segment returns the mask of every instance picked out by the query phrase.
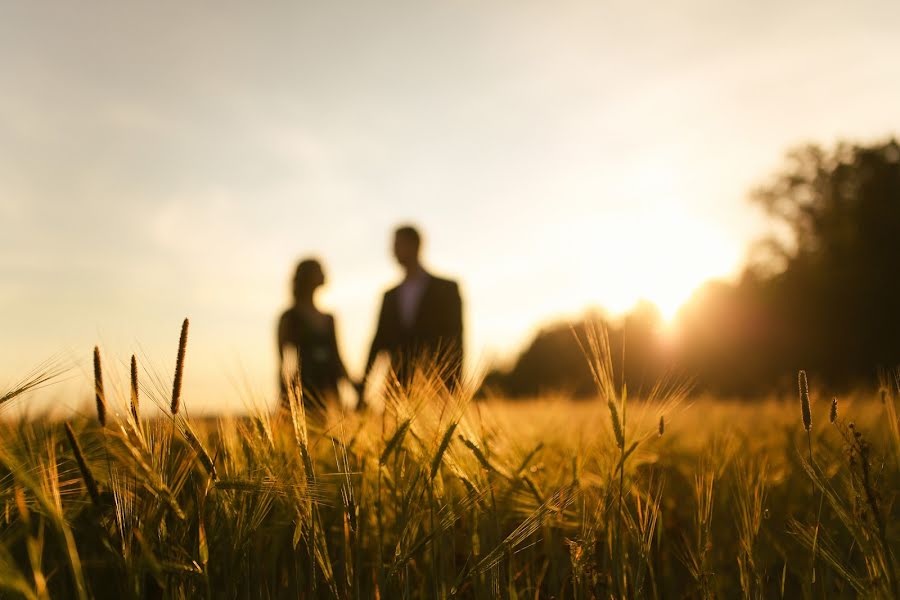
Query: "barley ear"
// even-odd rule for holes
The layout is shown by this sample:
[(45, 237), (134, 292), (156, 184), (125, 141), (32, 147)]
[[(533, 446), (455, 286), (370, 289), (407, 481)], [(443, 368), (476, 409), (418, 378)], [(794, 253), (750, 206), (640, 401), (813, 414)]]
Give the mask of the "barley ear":
[(457, 423), (452, 423), (448, 428), (443, 436), (436, 453), (432, 461), (430, 472), (430, 478), (434, 479), (438, 471), (442, 461), (443, 456), (452, 441), (452, 436), (457, 426)]
[(138, 374), (136, 358), (133, 354), (131, 357), (131, 370), (130, 374), (131, 392), (131, 411), (134, 418), (135, 424), (139, 424), (139, 397)]
[(185, 354), (189, 324), (189, 320), (185, 318), (182, 325), (177, 356), (171, 403), (171, 412), (174, 416), (179, 412), (181, 396), (181, 391), (183, 375)]
[(81, 447), (70, 424), (66, 421), (65, 426), (65, 432), (72, 450), (74, 457), (94, 506), (101, 507), (101, 499), (98, 485), (86, 461)]
[(197, 456), (197, 457), (213, 481), (218, 481), (217, 470), (216, 472), (214, 461), (198, 438), (189, 424), (185, 420), (185, 425), (183, 433), (186, 440)]
[(93, 359), (95, 390), (95, 396), (99, 423), (104, 428), (106, 424), (106, 408), (103, 384), (101, 360), (99, 347), (94, 347)]
[(811, 429), (811, 416), (809, 394), (807, 376), (805, 370), (799, 370), (798, 379), (802, 416), (804, 428), (808, 433)]
[(663, 435), (665, 430), (665, 426), (664, 415), (661, 415), (659, 421), (659, 426), (658, 428), (659, 436)]
[(612, 424), (617, 446), (620, 450), (624, 448), (625, 443), (623, 430), (619, 419), (617, 407), (614, 401), (611, 398), (608, 402), (608, 406), (610, 413)]
[(838, 401), (836, 397), (833, 397), (829, 416), (830, 423), (835, 423), (838, 415)]

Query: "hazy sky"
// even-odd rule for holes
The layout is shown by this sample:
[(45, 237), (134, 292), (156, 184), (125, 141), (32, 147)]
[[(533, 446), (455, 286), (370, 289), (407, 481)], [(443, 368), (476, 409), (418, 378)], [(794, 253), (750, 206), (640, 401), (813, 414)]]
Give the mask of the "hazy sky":
[(390, 231), (397, 222), (416, 221), (426, 233), (426, 263), (434, 272), (460, 278), (467, 302), (468, 352), (474, 360), (511, 356), (541, 322), (597, 304), (618, 311), (647, 296), (670, 315), (704, 278), (736, 273), (749, 243), (765, 231), (765, 222), (745, 196), (777, 167), (786, 148), (806, 141), (871, 140), (900, 131), (900, 2), (597, 1), (593, 2), (152, 2), (0, 2), (0, 387), (52, 353), (77, 361), (76, 384), (87, 393), (90, 350), (98, 342), (118, 369), (135, 350), (163, 374), (171, 374), (181, 318), (192, 317), (186, 380), (187, 403), (198, 410), (233, 402), (243, 381), (266, 394), (275, 388), (274, 322), (288, 300), (288, 283), (296, 260), (311, 253), (322, 258), (330, 280), (321, 304), (337, 314), (344, 358), (355, 374), (364, 361), (382, 291), (399, 278), (388, 251)]

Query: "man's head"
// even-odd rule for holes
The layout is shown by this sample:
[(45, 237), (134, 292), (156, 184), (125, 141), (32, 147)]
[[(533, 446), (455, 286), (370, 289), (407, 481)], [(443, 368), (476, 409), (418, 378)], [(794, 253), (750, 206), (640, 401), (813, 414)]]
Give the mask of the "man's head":
[(419, 266), (419, 254), (421, 243), (421, 236), (418, 230), (409, 224), (396, 228), (394, 235), (394, 255), (399, 264), (407, 270), (415, 268)]

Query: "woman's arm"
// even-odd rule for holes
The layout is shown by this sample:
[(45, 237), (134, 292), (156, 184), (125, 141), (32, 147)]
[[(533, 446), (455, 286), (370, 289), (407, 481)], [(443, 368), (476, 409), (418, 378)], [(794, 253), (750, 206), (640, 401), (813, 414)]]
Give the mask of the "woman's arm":
[(284, 365), (284, 347), (287, 341), (287, 313), (283, 313), (278, 322), (276, 335), (277, 339), (278, 365), (278, 376), (280, 395), (283, 402), (287, 395), (287, 385), (285, 380)]
[(368, 356), (361, 383), (364, 384), (375, 361), (381, 351), (385, 350), (385, 341), (387, 330), (386, 324), (387, 320), (388, 302), (388, 295), (385, 294), (382, 301), (375, 333)]
[(330, 320), (331, 344), (337, 365), (339, 378), (343, 378), (352, 382), (351, 378), (349, 376), (344, 364), (339, 350), (336, 333), (336, 321), (333, 315), (330, 315)]
[(283, 363), (284, 355), (284, 346), (287, 340), (287, 313), (283, 313), (280, 317), (277, 328), (277, 349), (279, 360), (279, 364)]

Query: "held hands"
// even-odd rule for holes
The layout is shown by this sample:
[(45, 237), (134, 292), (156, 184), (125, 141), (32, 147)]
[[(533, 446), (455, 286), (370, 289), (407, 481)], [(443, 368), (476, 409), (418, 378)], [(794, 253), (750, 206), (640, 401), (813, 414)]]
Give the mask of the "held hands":
[(357, 401), (356, 408), (357, 412), (364, 412), (367, 408), (367, 404), (365, 400), (365, 378), (357, 382), (351, 381), (357, 396)]

